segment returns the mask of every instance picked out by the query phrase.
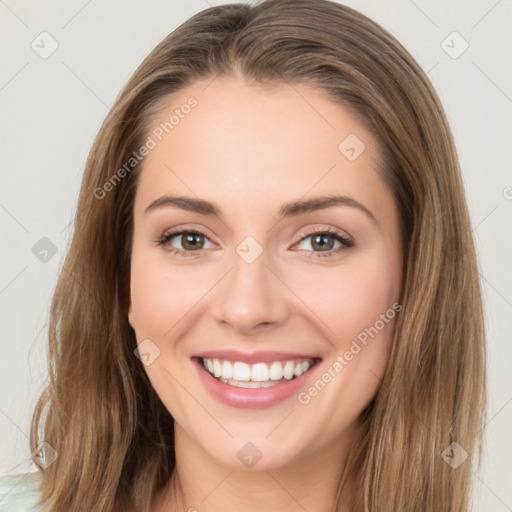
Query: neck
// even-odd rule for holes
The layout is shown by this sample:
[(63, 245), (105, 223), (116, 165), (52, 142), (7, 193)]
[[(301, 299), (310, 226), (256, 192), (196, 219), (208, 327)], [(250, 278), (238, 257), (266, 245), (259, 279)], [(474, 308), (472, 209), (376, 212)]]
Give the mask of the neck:
[(281, 512), (296, 511), (300, 509), (310, 512), (324, 512), (328, 511), (349, 512), (353, 498), (353, 480), (348, 478), (340, 493), (340, 484), (350, 442), (353, 438), (355, 428), (349, 437), (345, 431), (343, 436), (313, 453), (306, 453), (297, 457), (286, 465), (260, 470), (255, 469), (245, 470), (225, 466), (205, 452), (179, 425), (175, 424), (176, 467), (168, 484), (156, 497), (154, 511), (165, 512), (177, 510), (185, 512), (212, 512), (222, 510), (227, 512), (242, 510), (249, 512), (265, 510), (269, 512)]

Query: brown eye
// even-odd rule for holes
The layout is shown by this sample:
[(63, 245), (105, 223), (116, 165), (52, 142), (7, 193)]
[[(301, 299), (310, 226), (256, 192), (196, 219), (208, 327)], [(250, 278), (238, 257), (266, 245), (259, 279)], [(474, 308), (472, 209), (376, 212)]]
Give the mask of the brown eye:
[(195, 250), (202, 249), (204, 245), (204, 236), (196, 233), (188, 233), (186, 234), (176, 235), (170, 238), (172, 239), (180, 235), (181, 239), (182, 247), (187, 250)]
[[(203, 249), (208, 248), (204, 246), (206, 242), (210, 243), (213, 248), (214, 245), (205, 234), (194, 230), (183, 230), (168, 233), (157, 240), (157, 244), (164, 247), (169, 252), (182, 256), (195, 256), (194, 253), (198, 253)], [(178, 239), (176, 243), (178, 247), (170, 242), (174, 239)]]

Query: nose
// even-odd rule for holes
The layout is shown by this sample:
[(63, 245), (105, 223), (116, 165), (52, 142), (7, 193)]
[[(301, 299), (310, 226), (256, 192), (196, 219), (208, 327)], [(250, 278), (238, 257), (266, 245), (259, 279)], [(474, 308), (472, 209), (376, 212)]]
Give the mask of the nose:
[(290, 293), (276, 274), (268, 265), (268, 259), (264, 252), (254, 261), (249, 263), (237, 254), (234, 256), (232, 268), (220, 283), (214, 298), (213, 313), (217, 322), (241, 335), (249, 336), (258, 333), (261, 329), (275, 327), (284, 322), (290, 313)]

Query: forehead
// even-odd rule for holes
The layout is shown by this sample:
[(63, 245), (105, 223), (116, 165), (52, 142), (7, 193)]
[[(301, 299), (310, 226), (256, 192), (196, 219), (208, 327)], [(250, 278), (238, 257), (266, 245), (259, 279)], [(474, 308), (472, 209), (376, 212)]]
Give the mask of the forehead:
[(307, 195), (340, 194), (351, 195), (375, 210), (385, 208), (387, 190), (377, 171), (380, 159), (378, 143), (349, 110), (328, 98), (324, 93), (304, 84), (281, 84), (274, 86), (255, 86), (238, 77), (229, 76), (197, 82), (173, 95), (161, 109), (149, 133), (154, 146), (144, 158), (136, 199), (136, 209), (141, 210), (158, 196), (167, 193), (193, 195), (223, 203), (226, 210), (233, 207), (233, 214), (241, 207), (255, 211), (259, 208), (276, 209), (281, 203)]

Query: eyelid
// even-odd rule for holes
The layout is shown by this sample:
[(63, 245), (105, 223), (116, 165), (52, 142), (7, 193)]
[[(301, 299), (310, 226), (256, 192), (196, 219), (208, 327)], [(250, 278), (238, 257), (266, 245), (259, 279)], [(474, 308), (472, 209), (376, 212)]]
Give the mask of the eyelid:
[(354, 243), (353, 238), (347, 233), (335, 228), (329, 226), (327, 227), (323, 226), (321, 227), (317, 227), (305, 229), (299, 233), (300, 240), (296, 243), (298, 243), (304, 240), (304, 238), (318, 234), (327, 234), (344, 239), (348, 242)]
[(195, 234), (203, 237), (213, 244), (218, 245), (213, 241), (212, 241), (210, 236), (200, 229), (180, 226), (176, 228), (166, 230), (162, 235), (153, 240), (156, 245), (161, 247), (168, 252), (172, 254), (178, 254), (185, 257), (193, 256), (199, 256), (205, 249), (200, 249), (196, 251), (188, 251), (167, 245), (172, 238), (186, 234)]
[(181, 225), (174, 228), (170, 228), (164, 231), (160, 238), (171, 236), (178, 235), (185, 233), (195, 233), (203, 236), (216, 245), (220, 246), (223, 244), (220, 244), (213, 239), (217, 238), (210, 234), (209, 230), (204, 227), (196, 227), (189, 225)]

